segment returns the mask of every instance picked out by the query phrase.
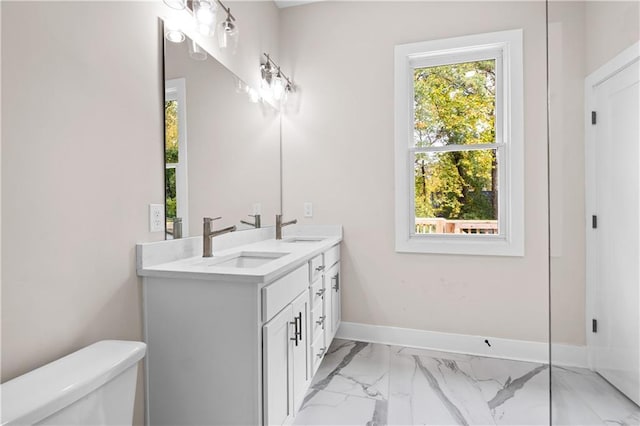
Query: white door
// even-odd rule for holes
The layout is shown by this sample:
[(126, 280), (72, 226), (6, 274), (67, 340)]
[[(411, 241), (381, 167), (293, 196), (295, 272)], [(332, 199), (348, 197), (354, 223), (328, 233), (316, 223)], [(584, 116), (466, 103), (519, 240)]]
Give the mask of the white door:
[(307, 366), (308, 360), (308, 349), (310, 344), (309, 337), (309, 323), (308, 319), (309, 305), (309, 295), (306, 290), (292, 302), (294, 328), (295, 338), (292, 349), (292, 369), (291, 373), (293, 384), (293, 405), (295, 410), (299, 409), (304, 399), (306, 391), (308, 387), (310, 376)]
[(637, 61), (592, 86), (593, 108), (596, 112), (595, 123), (591, 127), (590, 149), (592, 153), (591, 165), (587, 166), (590, 185), (587, 189), (597, 219), (590, 231), (588, 253), (594, 278), (591, 283), (593, 315), (597, 322), (597, 330), (591, 334), (589, 341), (591, 357), (594, 369), (635, 402), (640, 404), (640, 252), (639, 248), (640, 224), (640, 186), (638, 169), (640, 165), (640, 134), (639, 83), (640, 69)]
[(288, 421), (293, 414), (292, 405), (292, 379), (289, 373), (291, 369), (291, 338), (295, 336), (291, 321), (293, 317), (291, 305), (289, 305), (263, 326), (263, 359), (264, 381), (263, 386), (264, 418), (264, 424), (271, 425), (281, 425)]

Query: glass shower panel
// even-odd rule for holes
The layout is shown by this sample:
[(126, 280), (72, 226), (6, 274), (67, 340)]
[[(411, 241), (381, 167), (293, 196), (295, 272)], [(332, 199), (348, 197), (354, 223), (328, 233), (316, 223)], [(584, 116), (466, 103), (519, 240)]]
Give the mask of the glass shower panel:
[(552, 425), (640, 424), (640, 236), (639, 121), (640, 72), (638, 65), (640, 54), (640, 1), (548, 1), (549, 186), (550, 260), (550, 333), (551, 339)]

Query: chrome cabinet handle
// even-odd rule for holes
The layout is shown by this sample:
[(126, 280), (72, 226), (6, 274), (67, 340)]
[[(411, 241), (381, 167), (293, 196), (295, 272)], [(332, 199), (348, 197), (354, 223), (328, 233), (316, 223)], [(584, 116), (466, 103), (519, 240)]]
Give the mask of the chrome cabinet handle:
[(319, 290), (316, 293), (317, 296), (323, 296), (326, 291), (327, 290), (323, 288)]
[(326, 347), (322, 347), (324, 348), (321, 348), (319, 353), (316, 355), (318, 358), (322, 358), (322, 355), (323, 357), (325, 350), (326, 352)]
[(319, 272), (319, 271), (323, 271), (325, 268), (324, 264), (319, 266), (314, 269)]
[(316, 323), (319, 325), (323, 325), (323, 324), (325, 320), (326, 316), (320, 316), (318, 321), (317, 319)]
[(332, 288), (336, 291), (338, 291), (340, 287), (339, 286), (339, 274), (336, 274), (333, 278), (332, 276), (332, 281), (335, 280), (335, 284)]

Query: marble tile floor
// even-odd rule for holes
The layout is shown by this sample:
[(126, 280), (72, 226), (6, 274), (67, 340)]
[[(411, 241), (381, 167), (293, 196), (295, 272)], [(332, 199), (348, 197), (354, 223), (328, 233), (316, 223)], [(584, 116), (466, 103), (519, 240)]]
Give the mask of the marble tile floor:
[[(294, 425), (549, 425), (549, 373), (546, 365), (517, 361), (335, 339), (316, 374), (302, 406), (295, 419)], [(598, 375), (586, 369), (553, 367), (553, 425), (640, 425), (640, 408), (625, 397)]]

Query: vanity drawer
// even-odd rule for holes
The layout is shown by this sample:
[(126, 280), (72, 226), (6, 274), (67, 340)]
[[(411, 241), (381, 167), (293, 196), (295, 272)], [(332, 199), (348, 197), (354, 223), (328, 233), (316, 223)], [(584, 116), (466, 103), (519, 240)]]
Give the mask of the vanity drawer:
[(327, 292), (323, 285), (323, 280), (321, 275), (315, 282), (313, 282), (310, 288), (310, 298), (312, 307), (322, 301), (323, 295)]
[(313, 374), (315, 374), (326, 352), (327, 348), (324, 341), (324, 333), (320, 333), (314, 340), (311, 349), (311, 355), (312, 359), (311, 360), (312, 370)]
[(306, 264), (302, 266), (292, 272), (268, 285), (262, 289), (262, 319), (264, 323), (269, 320), (296, 297), (307, 289), (308, 285), (308, 272)]
[(324, 254), (324, 264), (326, 268), (328, 268), (332, 266), (337, 262), (340, 260), (340, 245), (338, 244), (327, 250)]
[(314, 306), (311, 312), (310, 319), (311, 339), (315, 340), (317, 336), (322, 334), (326, 326), (326, 317), (323, 312), (323, 304), (321, 303), (315, 306)]
[(309, 261), (309, 282), (314, 282), (317, 278), (321, 276), (324, 269), (323, 255), (318, 255)]

